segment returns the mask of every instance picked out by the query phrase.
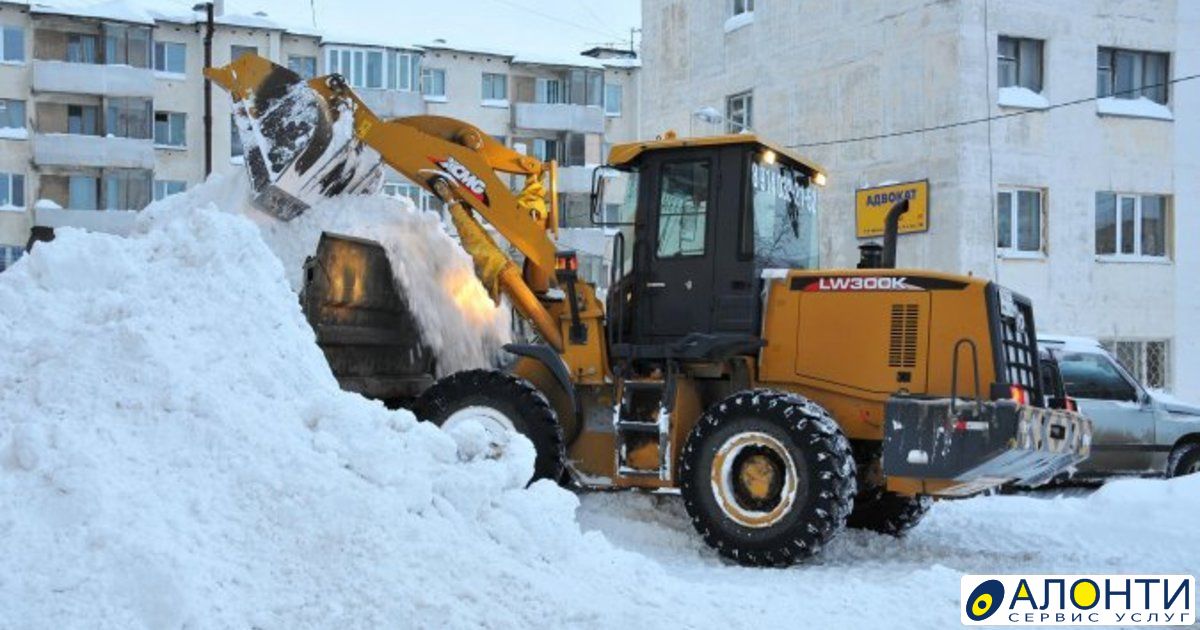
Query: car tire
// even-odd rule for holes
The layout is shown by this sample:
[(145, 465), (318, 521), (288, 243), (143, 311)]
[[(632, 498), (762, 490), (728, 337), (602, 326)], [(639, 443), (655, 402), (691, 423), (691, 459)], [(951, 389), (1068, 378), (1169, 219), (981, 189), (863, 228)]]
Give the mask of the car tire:
[(1200, 473), (1200, 443), (1195, 442), (1177, 445), (1169, 457), (1167, 469), (1167, 476), (1173, 478), (1191, 474)]
[(563, 478), (565, 456), (563, 435), (556, 414), (543, 394), (527, 381), (507, 373), (491, 370), (479, 369), (459, 372), (439, 380), (422, 394), (413, 406), (412, 411), (419, 419), (428, 421), (442, 427), (470, 417), (478, 417), (487, 430), (514, 430), (529, 439), (535, 448), (536, 456), (533, 476), (529, 483), (542, 479), (549, 479), (557, 482)]
[(816, 554), (844, 528), (846, 518), (852, 510), (856, 488), (854, 459), (850, 445), (840, 428), (823, 408), (802, 397), (770, 390), (751, 390), (737, 393), (712, 406), (697, 423), (684, 446), (679, 469), (681, 496), (695, 528), (707, 543), (725, 557), (745, 566), (787, 566)]

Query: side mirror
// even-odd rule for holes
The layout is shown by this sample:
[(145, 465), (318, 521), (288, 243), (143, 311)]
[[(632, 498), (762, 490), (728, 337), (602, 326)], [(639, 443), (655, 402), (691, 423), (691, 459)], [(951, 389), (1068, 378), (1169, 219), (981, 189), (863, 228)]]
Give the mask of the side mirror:
[(598, 224), (602, 223), (600, 210), (603, 197), (605, 177), (601, 172), (608, 167), (598, 166), (592, 170), (592, 176), (590, 200), (590, 215), (592, 224)]
[(603, 214), (603, 209), (605, 205), (605, 195), (606, 181), (622, 174), (620, 170), (607, 166), (597, 166), (592, 173), (591, 198), (591, 221), (593, 225), (609, 227), (625, 226), (634, 225), (630, 222), (614, 221), (605, 221)]

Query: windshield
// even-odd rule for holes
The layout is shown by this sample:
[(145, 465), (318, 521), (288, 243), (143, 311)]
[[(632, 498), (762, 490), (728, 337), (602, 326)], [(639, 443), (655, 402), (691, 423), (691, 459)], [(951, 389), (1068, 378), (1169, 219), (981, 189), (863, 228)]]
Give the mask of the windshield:
[[(758, 268), (816, 269), (819, 265), (817, 233), (817, 196), (815, 188), (808, 184), (808, 178), (799, 170), (774, 159), (768, 160), (762, 158), (775, 153), (768, 152), (752, 157), (751, 172), (753, 230), (743, 230), (742, 252), (747, 253), (752, 250)], [(753, 243), (747, 242), (747, 236), (752, 233)]]

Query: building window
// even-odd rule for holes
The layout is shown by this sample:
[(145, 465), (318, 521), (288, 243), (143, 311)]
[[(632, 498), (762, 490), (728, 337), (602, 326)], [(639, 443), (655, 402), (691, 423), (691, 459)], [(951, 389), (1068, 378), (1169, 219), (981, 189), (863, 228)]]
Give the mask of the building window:
[(140, 26), (130, 26), (107, 23), (104, 26), (104, 63), (109, 64), (129, 65), (138, 68), (151, 68), (152, 47), (151, 32), (150, 27)]
[(80, 176), (69, 176), (68, 187), (68, 201), (67, 205), (68, 209), (89, 210), (99, 210), (99, 181), (98, 177)]
[(158, 201), (172, 195), (184, 192), (186, 189), (186, 182), (178, 180), (154, 180), (153, 200)]
[(385, 76), (391, 71), (384, 66), (386, 58), (383, 50), (368, 49), (330, 48), (327, 53), (328, 72), (341, 74), (353, 88), (384, 89), (385, 85), (394, 83), (394, 80), (385, 80)]
[(561, 80), (555, 79), (537, 78), (535, 84), (535, 102), (547, 104), (557, 104), (563, 102), (562, 96), (563, 92)]
[(752, 93), (748, 91), (727, 97), (726, 108), (726, 125), (728, 133), (737, 133), (752, 130)]
[(119, 170), (110, 172), (104, 177), (106, 206), (106, 210), (140, 210), (149, 204), (152, 197), (152, 176), (150, 171), (142, 170)]
[(13, 27), (5, 26), (0, 29), (0, 61), (7, 62), (23, 62), (25, 59), (24, 30), (19, 27)]
[(754, 0), (732, 0), (732, 15), (735, 16), (752, 13), (754, 10)]
[(167, 147), (184, 147), (186, 143), (185, 131), (186, 127), (186, 114), (175, 112), (155, 112), (154, 139), (156, 145)]
[(11, 267), (24, 255), (24, 249), (20, 246), (0, 245), (0, 273)]
[(99, 106), (77, 105), (67, 105), (68, 124), (67, 129), (68, 134), (85, 135), (100, 135), (98, 124), (99, 116)]
[(244, 154), (244, 150), (238, 128), (238, 123), (235, 115), (231, 114), (230, 119), (231, 138), (230, 142), (231, 150), (231, 158), (241, 158)]
[(1170, 364), (1169, 357), (1170, 345), (1168, 340), (1102, 340), (1102, 344), (1135, 379), (1149, 389), (1169, 389), (1171, 381), (1169, 370)]
[(1100, 48), (1098, 52), (1097, 71), (1097, 96), (1127, 99), (1135, 99), (1143, 97), (1160, 104), (1166, 104), (1168, 99), (1167, 87), (1169, 55), (1164, 53), (1108, 48)]
[(1043, 199), (1043, 192), (1038, 189), (1013, 189), (997, 192), (997, 247), (1002, 250), (1033, 253), (1042, 251)]
[(1096, 215), (1095, 238), (1097, 255), (1125, 257), (1167, 258), (1168, 197), (1163, 195), (1139, 195), (1101, 192), (1096, 194)]
[(231, 45), (231, 61), (235, 61), (245, 55), (249, 54), (258, 55), (257, 46), (237, 45)]
[(505, 74), (491, 73), (483, 73), (482, 78), (482, 99), (485, 101), (507, 101), (507, 92), (508, 76)]
[(25, 111), (25, 102), (21, 100), (5, 99), (0, 99), (0, 129), (25, 129), (26, 124)]
[(178, 74), (185, 74), (186, 68), (186, 44), (174, 42), (154, 42), (154, 69), (159, 72)]
[(390, 51), (387, 53), (388, 65), (386, 72), (388, 89), (397, 89), (403, 91), (419, 91), (418, 81), (421, 75), (419, 62), (420, 56), (413, 53)]
[(607, 116), (621, 116), (622, 104), (623, 89), (620, 84), (605, 84), (604, 109)]
[(578, 105), (585, 105), (597, 107), (603, 107), (603, 73), (598, 71), (576, 69), (568, 72), (567, 77), (567, 102)]
[(446, 74), (444, 69), (426, 68), (422, 70), (422, 93), (427, 97), (431, 97), (444, 99), (446, 96)]
[(585, 134), (579, 133), (567, 133), (565, 136), (565, 149), (562, 161), (561, 166), (584, 166), (586, 162), (586, 139)]
[(559, 159), (559, 144), (557, 139), (534, 138), (533, 143), (533, 153), (534, 157), (543, 162)]
[(114, 136), (135, 139), (150, 139), (152, 135), (151, 123), (152, 117), (152, 103), (150, 99), (134, 98), (114, 98), (109, 100), (106, 112), (106, 119), (105, 134)]
[(67, 42), (67, 52), (66, 61), (73, 63), (82, 63), (93, 64), (98, 63), (96, 55), (98, 38), (94, 35), (80, 34), (73, 33), (68, 35)]
[(393, 182), (384, 182), (382, 189), (383, 194), (396, 198), (404, 198), (410, 201), (419, 211), (433, 211), (441, 214), (443, 210), (443, 203), (428, 192), (413, 183)]
[(288, 68), (299, 75), (303, 79), (307, 80), (316, 76), (316, 57), (310, 56), (289, 55), (288, 60)]
[(1043, 40), (1002, 36), (998, 40), (998, 87), (1022, 87), (1038, 93), (1042, 91), (1042, 62)]
[(25, 178), (23, 174), (11, 173), (0, 173), (0, 210), (18, 210), (25, 208)]

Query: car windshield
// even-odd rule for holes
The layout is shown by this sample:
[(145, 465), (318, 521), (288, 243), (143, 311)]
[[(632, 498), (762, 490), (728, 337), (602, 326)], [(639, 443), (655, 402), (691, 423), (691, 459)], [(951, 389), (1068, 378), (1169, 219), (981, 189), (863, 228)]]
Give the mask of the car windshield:
[(1060, 370), (1067, 394), (1077, 398), (1111, 400), (1134, 401), (1138, 398), (1136, 389), (1121, 373), (1114, 363), (1108, 357), (1098, 354), (1078, 352), (1064, 352), (1059, 361)]
[(817, 233), (817, 196), (815, 188), (809, 185), (808, 178), (799, 168), (784, 163), (774, 152), (765, 151), (752, 158), (751, 175), (753, 218), (753, 229), (743, 229), (741, 248), (743, 254), (752, 252), (758, 268), (816, 269), (819, 265)]

